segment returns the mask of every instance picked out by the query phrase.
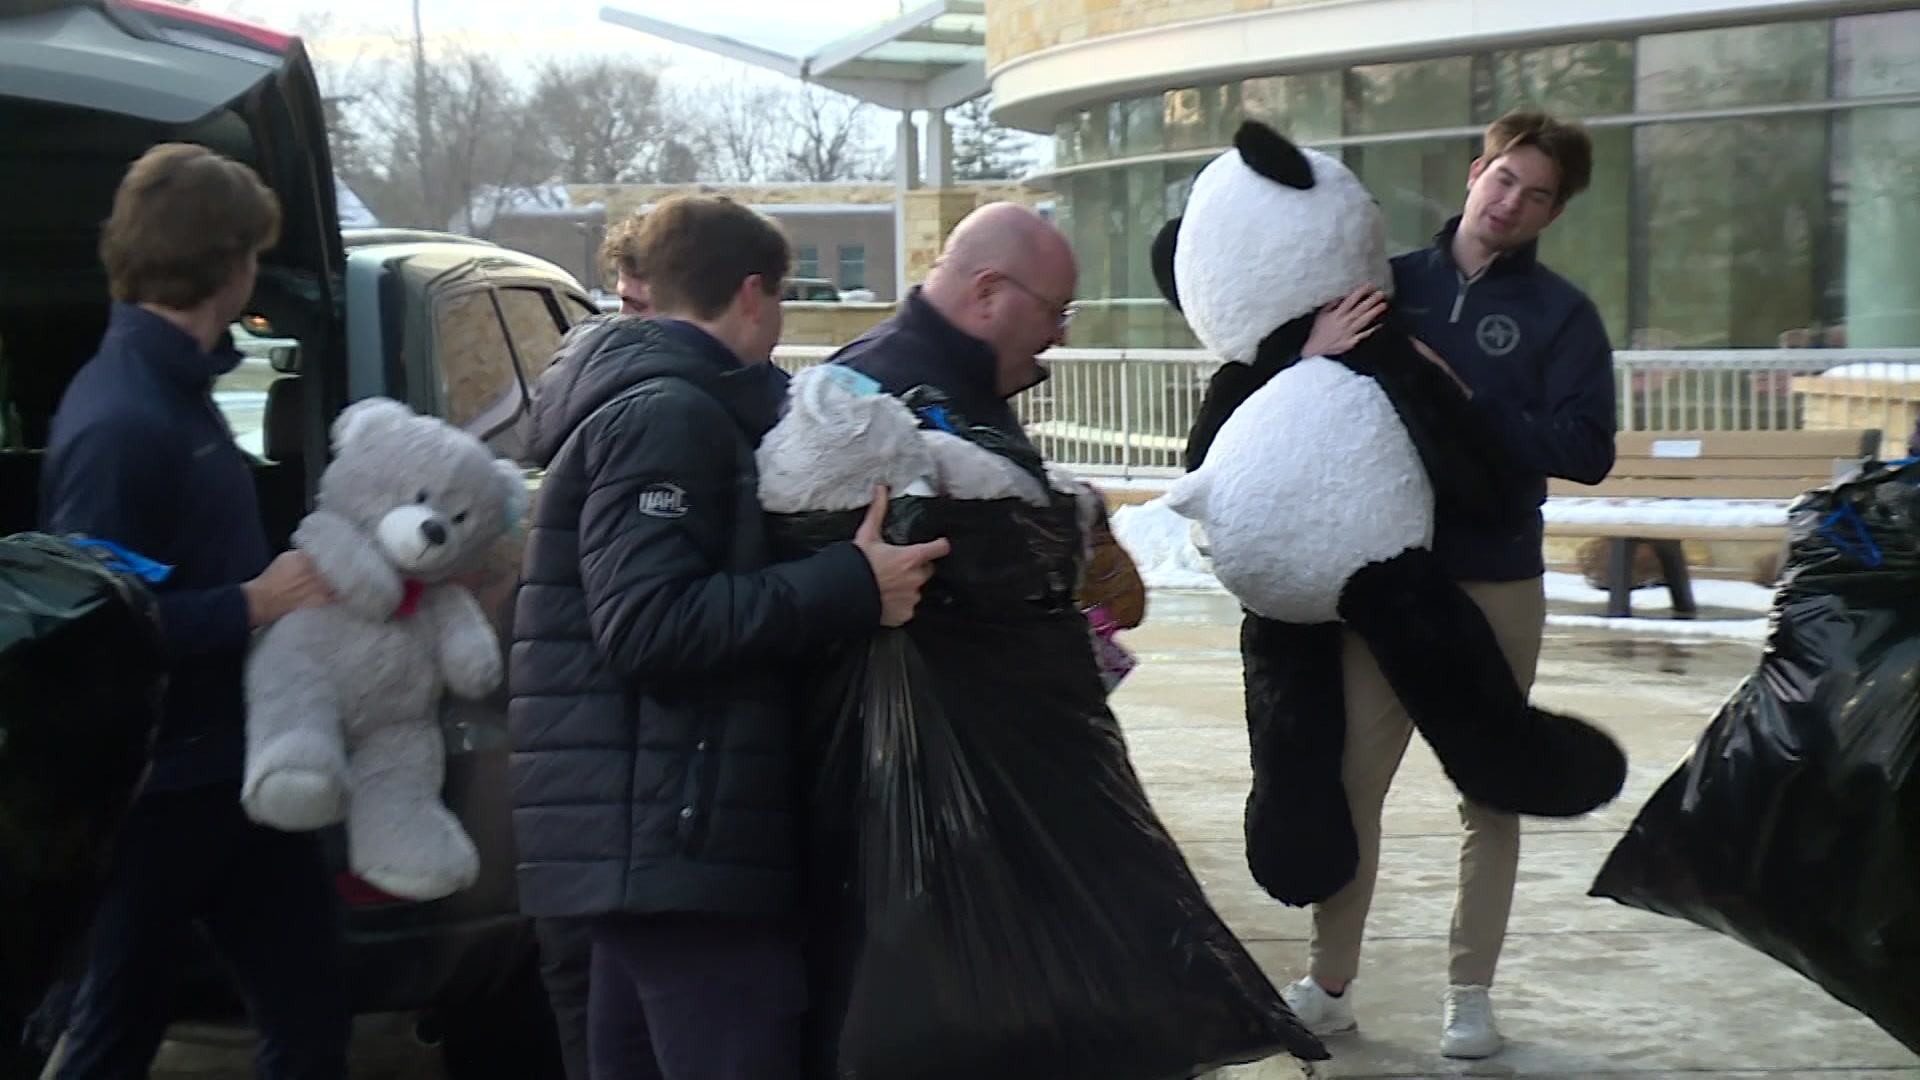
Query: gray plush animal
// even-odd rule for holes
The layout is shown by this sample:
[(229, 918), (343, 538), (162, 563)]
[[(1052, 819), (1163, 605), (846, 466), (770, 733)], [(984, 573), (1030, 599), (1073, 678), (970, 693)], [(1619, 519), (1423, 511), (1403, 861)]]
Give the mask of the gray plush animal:
[[(764, 437), (756, 453), (762, 508), (775, 514), (859, 509), (871, 502), (875, 486), (883, 483), (896, 495), (935, 495), (966, 500), (1017, 498), (1037, 506), (1047, 506), (1050, 497), (1037, 480), (1008, 459), (949, 432), (922, 429), (912, 410), (899, 399), (880, 392), (879, 384), (848, 367), (823, 363), (800, 372), (790, 383), (785, 415)], [(1091, 489), (1057, 467), (1049, 472), (1053, 488), (1093, 500)]]
[(498, 637), (472, 593), (453, 579), (483, 564), (497, 541), (523, 517), (527, 495), (522, 473), (470, 434), (390, 400), (373, 398), (348, 406), (333, 424), (334, 459), (321, 477), (316, 507), (292, 538), (334, 590), (338, 603), (291, 613), (260, 635), (247, 664), (248, 742), (242, 805), (255, 822), (292, 832), (347, 822), (351, 873), (388, 894), (417, 901), (443, 897), (474, 884), (479, 870), (475, 845), (441, 801), (445, 754), (437, 714), (443, 690), (474, 700), (495, 690), (504, 672)]

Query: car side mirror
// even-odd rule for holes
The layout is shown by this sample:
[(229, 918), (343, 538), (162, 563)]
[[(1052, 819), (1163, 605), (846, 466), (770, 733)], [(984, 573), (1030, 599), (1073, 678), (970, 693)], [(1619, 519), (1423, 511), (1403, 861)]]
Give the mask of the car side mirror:
[(300, 370), (300, 349), (298, 343), (272, 345), (268, 350), (268, 360), (273, 370), (282, 374), (298, 374)]

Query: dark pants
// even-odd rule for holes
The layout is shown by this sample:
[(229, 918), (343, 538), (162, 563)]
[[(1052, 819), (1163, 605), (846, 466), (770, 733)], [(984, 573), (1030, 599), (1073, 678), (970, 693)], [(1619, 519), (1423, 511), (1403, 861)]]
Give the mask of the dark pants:
[(588, 1026), (590, 977), (595, 920), (588, 918), (542, 918), (535, 921), (540, 953), (542, 978), (555, 1020), (567, 1080), (590, 1080)]
[(107, 891), (93, 927), (89, 965), (76, 1001), (60, 1080), (136, 1080), (144, 1078), (166, 1031), (171, 987), (189, 953), (195, 924), (201, 925), (235, 978), (262, 1041), (256, 1074), (263, 1080), (346, 1080), (350, 1019), (336, 962), (337, 917), (333, 891), (317, 834), (287, 834), (253, 824), (244, 815), (234, 787), (215, 787), (147, 795), (137, 803), (122, 834)]
[(611, 916), (595, 921), (591, 981), (590, 1037), (593, 1080), (799, 1080), (801, 1075), (802, 1027), (807, 1000), (805, 967), (798, 932), (787, 925), (765, 920), (712, 915)]

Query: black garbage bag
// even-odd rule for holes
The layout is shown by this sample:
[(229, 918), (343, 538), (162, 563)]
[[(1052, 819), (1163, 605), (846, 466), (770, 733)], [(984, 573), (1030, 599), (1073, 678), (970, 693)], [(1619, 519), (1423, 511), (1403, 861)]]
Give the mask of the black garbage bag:
[[(1043, 509), (1015, 500), (979, 501), (896, 498), (885, 531), (899, 544), (945, 536), (951, 544), (908, 627), (880, 633), (819, 675), (808, 696), (807, 733), (813, 756), (811, 924), (815, 929), (813, 1075), (848, 1080), (1182, 1080), (1217, 1066), (1291, 1053), (1309, 1061), (1328, 1057), (1213, 909), (1143, 793), (1107, 700), (1084, 617), (1073, 606), (1081, 539), (1070, 498)], [(790, 557), (852, 537), (864, 513), (856, 511), (775, 517), (776, 544)]]
[(1879, 465), (1798, 498), (1790, 509), (1789, 549), (1761, 662), (1724, 703), (1688, 757), (1649, 800), (1598, 874), (1590, 895), (1689, 921), (1728, 935), (1792, 967), (1920, 1053), (1920, 745), (1920, 468), (1920, 464)]
[(50, 535), (23, 533), (0, 539), (0, 1046), (17, 1042), (23, 1023), (80, 947), (102, 890), (114, 842), (148, 766), (165, 686), (164, 644), (154, 599), (141, 581), (94, 550)]

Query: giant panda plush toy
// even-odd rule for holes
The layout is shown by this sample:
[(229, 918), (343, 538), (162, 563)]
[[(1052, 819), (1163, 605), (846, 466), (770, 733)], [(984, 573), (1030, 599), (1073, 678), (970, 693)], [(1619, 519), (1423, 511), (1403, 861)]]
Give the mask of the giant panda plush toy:
[(1584, 721), (1529, 707), (1481, 609), (1444, 572), (1431, 552), (1436, 501), (1461, 514), (1490, 508), (1508, 467), (1495, 435), (1450, 376), (1420, 354), (1391, 315), (1355, 349), (1339, 357), (1300, 357), (1318, 310), (1366, 283), (1391, 292), (1384, 216), (1361, 182), (1335, 158), (1296, 146), (1265, 125), (1248, 121), (1228, 150), (1197, 175), (1183, 216), (1169, 222), (1152, 244), (1156, 279), (1203, 344), (1225, 362), (1209, 386), (1187, 448), (1187, 474), (1172, 487), (1169, 504), (1204, 527), (1218, 579), (1247, 609), (1241, 639), (1254, 776), (1245, 822), (1249, 866), (1265, 891), (1291, 906), (1324, 901), (1354, 877), (1358, 846), (1340, 775), (1346, 726), (1341, 665), (1343, 626), (1362, 637), (1418, 729), (1462, 795), (1499, 811), (1538, 816), (1578, 816), (1612, 801), (1625, 782), (1626, 758), (1612, 738)]

